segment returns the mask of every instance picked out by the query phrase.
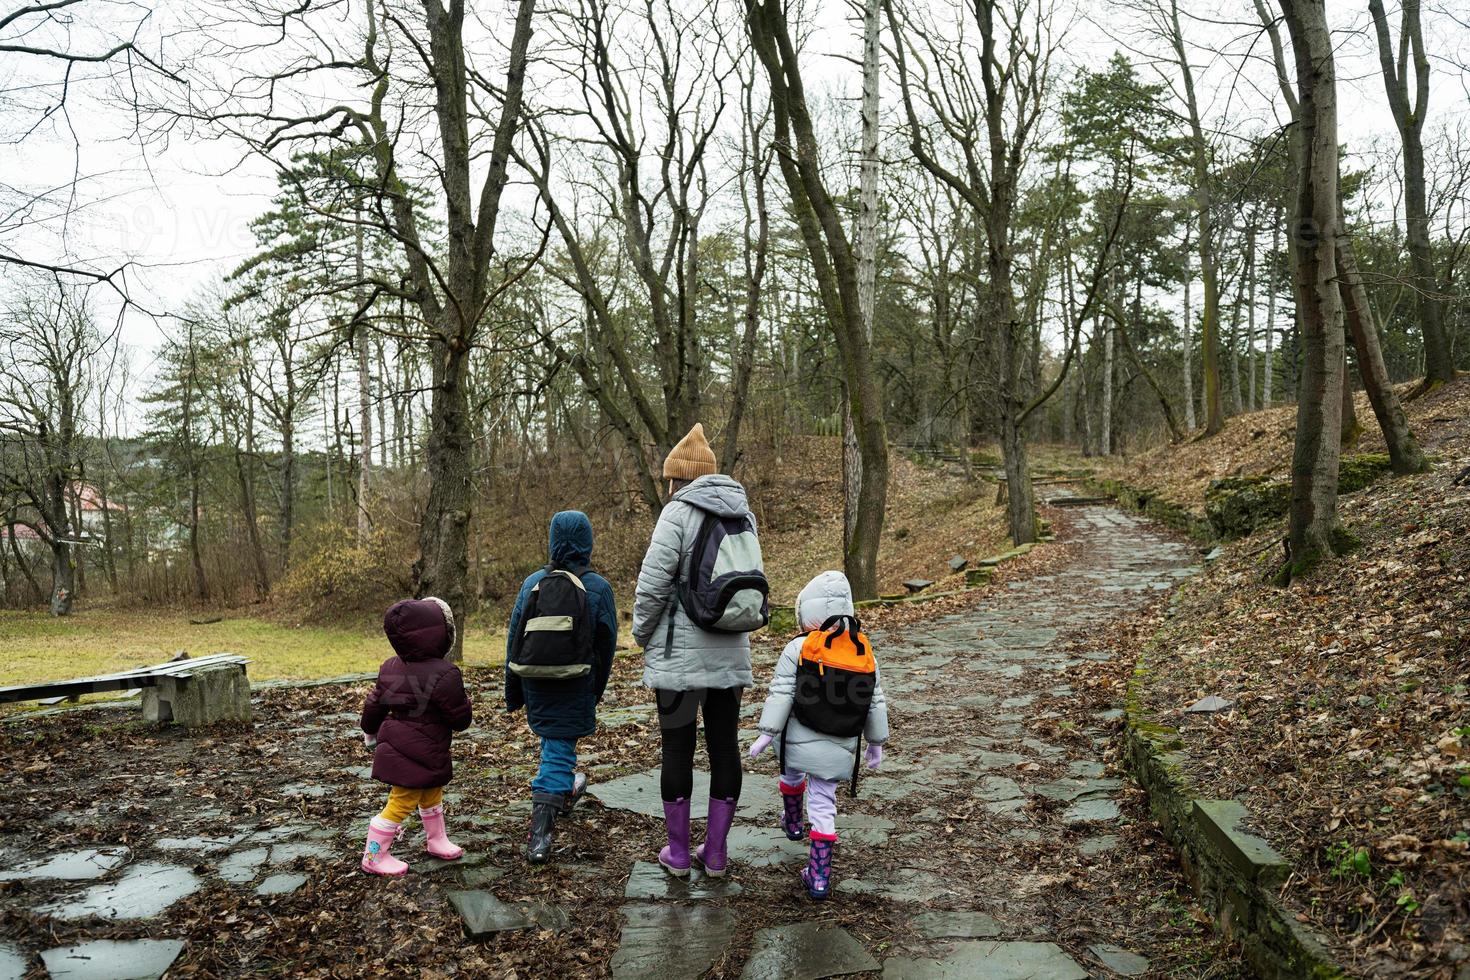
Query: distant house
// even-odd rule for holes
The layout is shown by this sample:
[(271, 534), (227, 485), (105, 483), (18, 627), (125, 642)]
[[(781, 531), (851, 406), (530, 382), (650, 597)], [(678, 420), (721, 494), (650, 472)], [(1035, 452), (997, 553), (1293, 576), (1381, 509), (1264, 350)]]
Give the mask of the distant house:
[[(118, 514), (127, 510), (124, 505), (114, 500), (107, 499), (101, 491), (92, 485), (78, 482), (73, 484), (71, 488), (73, 506), (80, 519), (80, 526), (76, 530), (76, 537), (85, 543), (100, 542), (104, 536), (104, 513)], [(42, 536), (32, 527), (21, 523), (8, 526), (0, 526), (0, 542), (8, 543), (12, 537), (20, 546), (36, 546), (42, 542)], [(31, 523), (44, 524), (29, 507), (18, 516)]]

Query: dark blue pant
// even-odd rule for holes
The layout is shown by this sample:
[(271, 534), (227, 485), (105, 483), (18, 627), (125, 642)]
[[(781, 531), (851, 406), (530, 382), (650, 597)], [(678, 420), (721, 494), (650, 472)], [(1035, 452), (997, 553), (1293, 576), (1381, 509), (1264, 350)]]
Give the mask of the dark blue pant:
[(532, 791), (537, 793), (560, 794), (569, 792), (573, 789), (574, 773), (576, 762), (576, 740), (543, 737), (541, 741), (541, 758), (539, 771), (532, 783)]

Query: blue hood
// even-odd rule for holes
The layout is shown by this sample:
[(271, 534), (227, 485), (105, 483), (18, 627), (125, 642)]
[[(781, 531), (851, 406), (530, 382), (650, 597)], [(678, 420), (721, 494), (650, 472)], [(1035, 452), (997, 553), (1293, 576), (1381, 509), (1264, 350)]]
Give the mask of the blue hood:
[(564, 511), (555, 514), (551, 521), (549, 531), (549, 555), (553, 564), (564, 567), (590, 564), (593, 548), (593, 531), (589, 518), (581, 511)]

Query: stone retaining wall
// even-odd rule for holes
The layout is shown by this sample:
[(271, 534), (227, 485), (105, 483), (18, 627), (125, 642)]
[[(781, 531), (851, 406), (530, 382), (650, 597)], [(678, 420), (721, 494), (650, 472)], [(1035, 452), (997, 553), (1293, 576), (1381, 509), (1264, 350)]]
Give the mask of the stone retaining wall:
[(1290, 873), (1290, 863), (1267, 842), (1249, 831), (1250, 813), (1242, 800), (1203, 799), (1187, 772), (1188, 757), (1177, 729), (1157, 722), (1141, 705), (1141, 695), (1151, 669), (1141, 655), (1127, 692), (1124, 749), (1126, 766), (1146, 792), (1151, 813), (1178, 852), (1193, 889), (1213, 915), (1223, 933), (1240, 941), (1245, 957), (1260, 976), (1272, 980), (1325, 980), (1347, 976), (1327, 951), (1321, 939), (1301, 925), (1277, 898)]
[(1136, 487), (1118, 480), (1106, 479), (1094, 476), (1087, 479), (1087, 485), (1095, 491), (1110, 497), (1126, 508), (1150, 517), (1202, 543), (1213, 543), (1216, 537), (1208, 520), (1181, 505), (1166, 499), (1156, 491), (1149, 488)]

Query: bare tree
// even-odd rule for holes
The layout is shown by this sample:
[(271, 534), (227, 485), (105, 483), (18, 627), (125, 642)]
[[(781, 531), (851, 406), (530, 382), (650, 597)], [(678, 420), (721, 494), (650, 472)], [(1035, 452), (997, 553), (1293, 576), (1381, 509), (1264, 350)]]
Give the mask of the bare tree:
[[(1036, 512), (1022, 424), (1029, 409), (1020, 370), (1025, 326), (1019, 317), (1014, 284), (1013, 225), (1020, 179), (1037, 123), (1042, 115), (1056, 40), (1049, 32), (1049, 8), (1019, 1), (973, 0), (955, 9), (961, 26), (955, 31), (916, 23), (912, 11), (902, 18), (892, 1), (887, 7), (911, 148), (922, 166), (957, 193), (972, 210), (986, 242), (985, 309), (997, 342), (998, 369), (995, 396), (1006, 477), (1009, 531), (1017, 544), (1036, 540)], [(977, 32), (980, 52), (976, 62), (964, 37)], [(933, 125), (926, 125), (917, 107), (922, 97)]]
[[(14, 549), (16, 525), (27, 527), (50, 549), (51, 561), (50, 613), (55, 617), (71, 614), (76, 592), (77, 550), (80, 532), (71, 507), (82, 472), (85, 435), (83, 413), (98, 371), (96, 360), (107, 342), (97, 331), (84, 292), (54, 279), (22, 293), (15, 307), (0, 318), (0, 347), (8, 367), (0, 384), (0, 489), (11, 505), (2, 520)], [(29, 576), (29, 568), (16, 550), (16, 558)]]
[(1293, 489), (1288, 538), (1290, 557), (1282, 575), (1287, 580), (1306, 573), (1335, 551), (1340, 533), (1337, 502), (1344, 348), (1344, 311), (1336, 261), (1340, 218), (1336, 78), (1333, 44), (1323, 0), (1279, 0), (1292, 40), (1296, 68), (1297, 124), (1300, 129), (1299, 180), (1293, 232), (1294, 280), (1304, 359), (1292, 466)]
[[(1337, 212), (1336, 260), (1346, 320), (1351, 332), (1360, 374), (1389, 452), (1394, 471), (1401, 474), (1424, 471), (1429, 465), (1413, 434), (1385, 366), (1376, 322), (1365, 285), (1359, 272), (1350, 231), (1347, 225), (1339, 189)], [(1304, 152), (1300, 102), (1290, 83), (1277, 20), (1268, 14), (1263, 0), (1255, 0), (1256, 11), (1269, 40), (1278, 87), (1292, 122), (1288, 135), (1289, 156), (1300, 170)], [(1343, 412), (1352, 412), (1351, 391), (1347, 381), (1344, 361)], [(1268, 332), (1267, 358), (1266, 401), (1270, 400), (1270, 348)], [(1340, 426), (1343, 434), (1357, 425), (1344, 419)], [(1291, 209), (1293, 228), (1299, 224), (1294, 205)], [(1272, 329), (1273, 308), (1268, 314), (1268, 331)]]
[(767, 195), (767, 182), (772, 161), (772, 149), (764, 137), (770, 118), (769, 105), (757, 109), (755, 97), (757, 65), (752, 52), (747, 62), (743, 61), (739, 72), (743, 113), (740, 146), (739, 183), (743, 218), (742, 232), (745, 291), (742, 322), (743, 327), (732, 371), (732, 388), (721, 456), (722, 472), (732, 473), (740, 457), (740, 436), (753, 369), (770, 246), (770, 216)]
[(745, 0), (748, 30), (755, 49), (767, 73), (775, 121), (775, 150), (800, 233), (811, 263), (826, 321), (836, 340), (842, 367), (846, 406), (852, 418), (862, 465), (856, 517), (844, 555), (844, 568), (858, 598), (871, 598), (877, 594), (876, 558), (885, 517), (888, 477), (888, 451), (884, 401), (873, 365), (864, 319), (856, 258), (839, 211), (823, 176), (815, 131), (808, 103), (798, 55), (782, 0)]
[(1449, 334), (1446, 328), (1431, 240), (1423, 135), (1430, 95), (1431, 69), (1423, 33), (1421, 0), (1402, 0), (1398, 42), (1395, 46), (1382, 0), (1368, 0), (1377, 38), (1378, 54), (1386, 94), (1402, 143), (1406, 241), (1424, 346), (1427, 388), (1453, 379), (1454, 363)]
[[(0, 81), (0, 103), (7, 107), (0, 129), (0, 141), (14, 145), (51, 132), (76, 149), (70, 174), (7, 174), (0, 178), (0, 264), (18, 270), (39, 270), (76, 285), (101, 285), (109, 288), (128, 306), (132, 262), (78, 255), (69, 236), (73, 216), (89, 203), (81, 188), (85, 180), (83, 142), (93, 127), (80, 125), (71, 115), (75, 102), (111, 98), (130, 105), (142, 101), (138, 91), (155, 81), (179, 82), (181, 77), (148, 52), (147, 39), (153, 12), (148, 4), (126, 0), (40, 0), (24, 4), (0, 2), (0, 52), (7, 69)], [(108, 138), (142, 138), (134, 114), (109, 113), (106, 120), (123, 120), (120, 129)]]
[[(863, 27), (862, 82), (858, 209), (855, 238), (859, 302), (866, 340), (872, 345), (876, 300), (880, 160), (879, 141), (881, 22), (882, 0), (862, 0), (861, 6)], [(843, 428), (844, 549), (850, 549), (861, 509), (860, 499), (863, 460), (849, 402), (844, 403)]]
[[(415, 328), (408, 339), (423, 350), (430, 366), (428, 435), (423, 462), (428, 484), (421, 513), (415, 577), (418, 594), (438, 594), (462, 618), (467, 611), (468, 548), (474, 455), (468, 372), (493, 303), (524, 274), (534, 257), (501, 254), (497, 234), (515, 134), (520, 123), (535, 0), (518, 0), (508, 34), (503, 77), (477, 63), (476, 52), (466, 40), (467, 4), (462, 0), (423, 0), (416, 9), (377, 0), (366, 5), (360, 34), (318, 21), (330, 12), (279, 0), (250, 0), (220, 6), (211, 56), (226, 69), (240, 68), (252, 84), (242, 85), (232, 78), (196, 85), (184, 114), (228, 133), (284, 170), (293, 151), (353, 148), (368, 160), (357, 191), (364, 202), (363, 218), (399, 245), (406, 270), (405, 279), (371, 284), (365, 303), (384, 295), (403, 298), (415, 310)], [(440, 192), (445, 216), (440, 246), (415, 202), (415, 164)], [(264, 29), (274, 43), (243, 48), (229, 40), (237, 31)], [(320, 88), (365, 92), (365, 103), (345, 99), (321, 107)], [(350, 215), (329, 215), (339, 221), (356, 220)]]
[[(573, 111), (546, 108), (545, 114), (570, 116), (575, 130), (559, 139), (540, 115), (527, 126), (532, 150), (517, 157), (531, 174), (567, 254), (569, 268), (550, 267), (580, 297), (608, 359), (590, 358), (569, 349), (549, 333), (544, 338), (558, 361), (574, 369), (622, 435), (637, 468), (646, 501), (655, 512), (661, 505), (648, 469), (648, 442), (664, 455), (702, 414), (702, 357), (697, 305), (701, 284), (701, 225), (708, 203), (707, 152), (726, 108), (725, 80), (733, 71), (712, 5), (688, 13), (668, 0), (642, 4), (632, 17), (609, 0), (579, 0), (572, 9), (553, 18), (574, 56), (568, 70), (582, 106)], [(623, 278), (606, 276), (597, 263), (598, 233), (579, 228), (577, 216), (564, 206), (557, 181), (572, 176), (554, 164), (559, 156), (573, 154), (578, 145), (590, 148), (594, 181), (582, 181), (598, 198), (637, 282), (636, 303), (648, 310), (659, 392), (651, 395), (639, 369), (638, 352), (643, 346), (616, 309)], [(632, 412), (615, 396), (615, 385), (627, 393)], [(612, 172), (609, 180), (595, 180), (604, 166)], [(592, 377), (606, 366), (609, 377)], [(595, 137), (575, 129), (587, 125)]]

